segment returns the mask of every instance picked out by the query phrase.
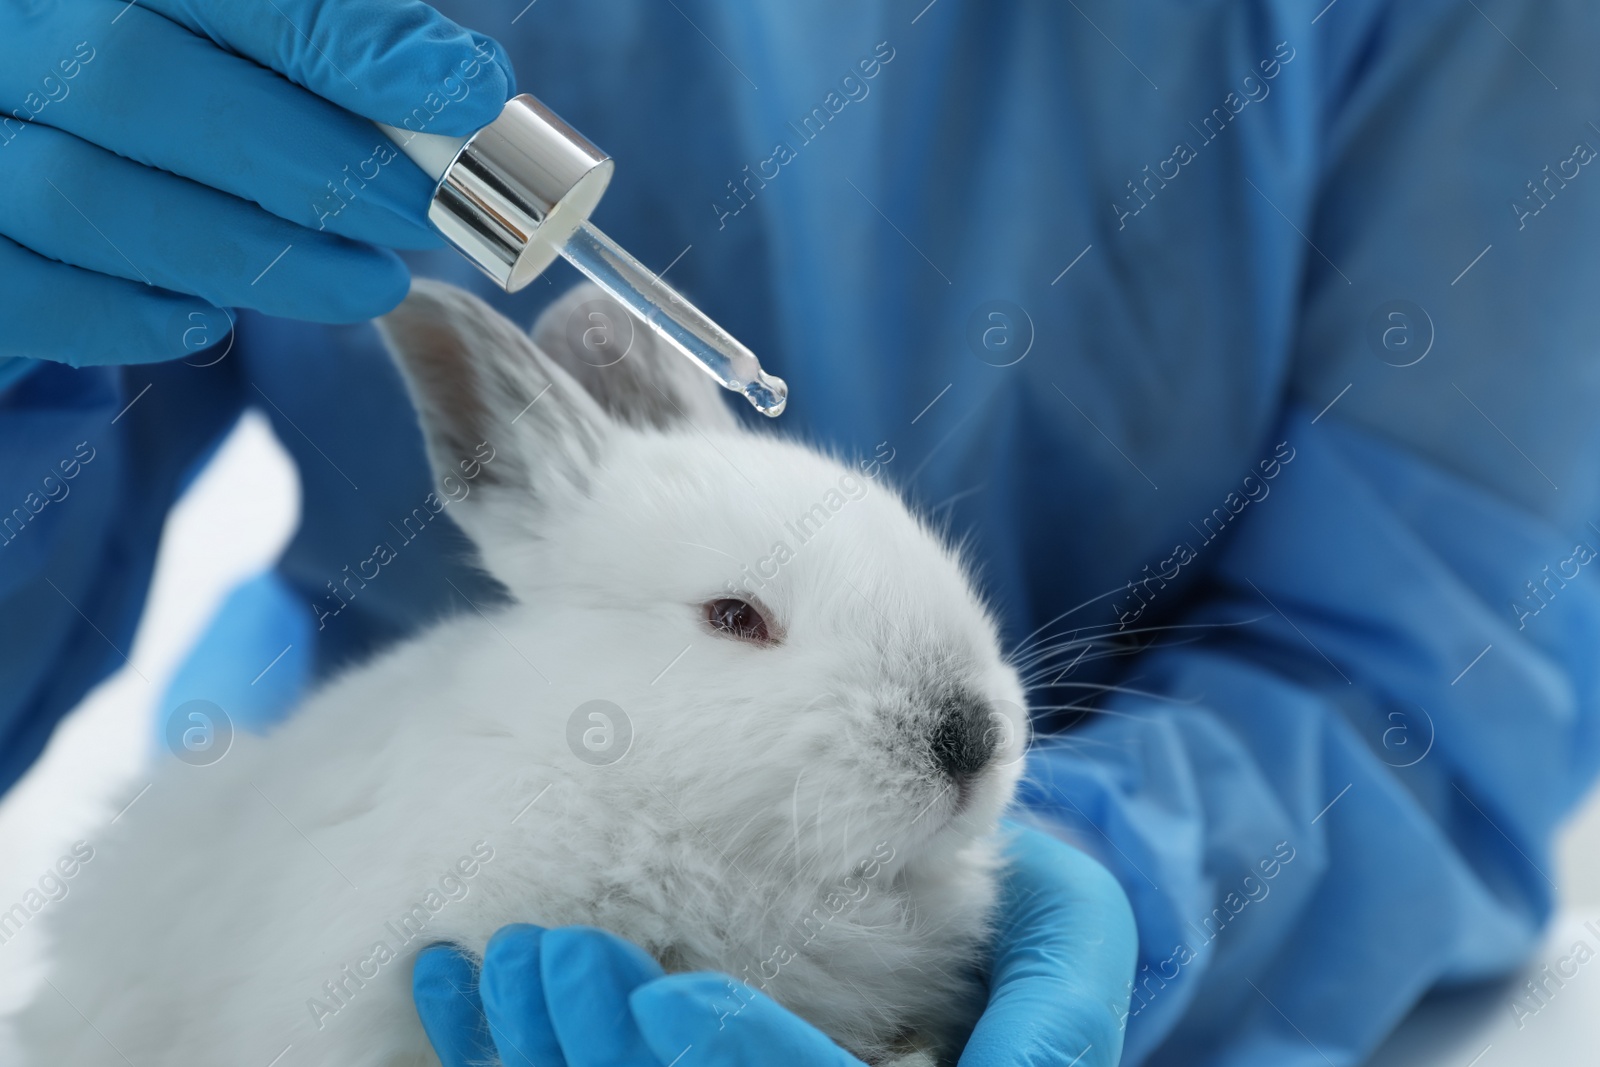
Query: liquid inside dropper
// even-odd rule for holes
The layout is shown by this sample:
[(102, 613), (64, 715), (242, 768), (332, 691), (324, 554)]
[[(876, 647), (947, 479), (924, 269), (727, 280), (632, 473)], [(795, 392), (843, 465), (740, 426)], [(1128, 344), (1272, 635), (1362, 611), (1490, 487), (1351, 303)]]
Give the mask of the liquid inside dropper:
[(638, 316), (724, 387), (741, 394), (761, 413), (773, 418), (783, 412), (787, 399), (787, 385), (783, 380), (763, 371), (754, 354), (590, 223), (585, 220), (558, 250), (560, 254), (600, 287)]

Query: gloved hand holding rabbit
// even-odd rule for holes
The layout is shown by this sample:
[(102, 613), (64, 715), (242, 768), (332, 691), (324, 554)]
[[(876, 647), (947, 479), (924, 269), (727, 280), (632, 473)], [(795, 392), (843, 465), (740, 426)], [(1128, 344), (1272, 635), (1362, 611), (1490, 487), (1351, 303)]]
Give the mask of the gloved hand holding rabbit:
[[(552, 931), (521, 925), (503, 928), (489, 941), (481, 976), (465, 954), (442, 945), (423, 951), (415, 969), (415, 993), (420, 1016), (445, 1067), (466, 1067), (500, 1058), (504, 1064), (626, 1064), (641, 1067), (685, 1063), (754, 1067), (777, 1063), (824, 1067), (861, 1064), (823, 1033), (758, 991), (714, 972), (667, 975), (647, 954), (603, 931), (575, 927)], [(1019, 829), (1010, 846), (998, 909), (987, 1008), (960, 1056), (961, 1067), (1062, 1064), (1111, 1065), (1118, 1061), (1135, 933), (1124, 895), (1113, 879), (1089, 857), (1036, 830)], [(609, 1035), (597, 1049), (596, 1035)]]

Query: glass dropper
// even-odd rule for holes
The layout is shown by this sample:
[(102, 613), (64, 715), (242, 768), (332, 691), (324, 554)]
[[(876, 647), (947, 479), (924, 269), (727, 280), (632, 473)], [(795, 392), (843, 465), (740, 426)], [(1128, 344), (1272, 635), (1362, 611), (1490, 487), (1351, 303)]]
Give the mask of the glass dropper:
[(612, 177), (613, 161), (532, 96), (521, 95), (508, 102), (497, 120), (468, 138), (448, 137), (378, 125), (385, 134), (438, 183), (428, 218), (457, 250), (510, 292), (529, 284), (560, 254), (725, 388), (743, 395), (762, 415), (777, 416), (786, 408), (787, 386), (781, 379), (764, 372), (754, 354), (587, 220)]
[(763, 415), (778, 416), (787, 404), (787, 385), (783, 380), (765, 372), (752, 352), (586, 220), (580, 224), (559, 250), (560, 254), (723, 386), (742, 395)]

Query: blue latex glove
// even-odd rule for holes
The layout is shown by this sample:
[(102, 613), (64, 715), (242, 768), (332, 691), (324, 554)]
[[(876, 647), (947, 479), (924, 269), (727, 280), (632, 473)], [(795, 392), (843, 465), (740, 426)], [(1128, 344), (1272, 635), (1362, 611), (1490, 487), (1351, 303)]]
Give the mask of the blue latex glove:
[(486, 37), (465, 31), (417, 0), (278, 0), (265, 4), (217, 4), (194, 0), (77, 0), (0, 7), (0, 99), (15, 108), (0, 118), (0, 256), (0, 357), (30, 357), (79, 365), (152, 362), (190, 354), (226, 336), (233, 318), (219, 308), (253, 308), (278, 316), (333, 323), (362, 321), (392, 308), (408, 290), (408, 271), (389, 248), (428, 248), (440, 243), (424, 221), (432, 182), (366, 120), (435, 133), (463, 135), (494, 119), (514, 79), (503, 49)]
[[(498, 1056), (509, 1067), (664, 1067), (753, 1067), (775, 1063), (837, 1067), (861, 1064), (824, 1034), (769, 998), (719, 973), (667, 974), (640, 949), (603, 931), (579, 927), (552, 929), (522, 925), (505, 927), (489, 942), (480, 979), (467, 957), (444, 945), (423, 951), (414, 970), (414, 994), (421, 1019), (445, 1067), (464, 1067)], [(961, 1067), (1048, 1066), (1108, 1067), (1118, 1062), (1136, 946), (1132, 914), (1118, 882), (1089, 857), (1036, 830), (1019, 829), (1012, 843), (1000, 910), (989, 1004), (961, 1057)]]

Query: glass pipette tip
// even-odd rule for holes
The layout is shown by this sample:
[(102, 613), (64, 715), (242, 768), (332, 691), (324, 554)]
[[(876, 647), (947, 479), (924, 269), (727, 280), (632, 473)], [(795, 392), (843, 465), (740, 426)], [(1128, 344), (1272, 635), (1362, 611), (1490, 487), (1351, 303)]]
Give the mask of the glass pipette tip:
[(584, 220), (558, 250), (563, 257), (652, 328), (722, 386), (744, 396), (761, 414), (775, 418), (785, 409), (788, 389), (784, 380), (763, 371), (756, 356), (654, 273), (650, 271), (589, 222)]

